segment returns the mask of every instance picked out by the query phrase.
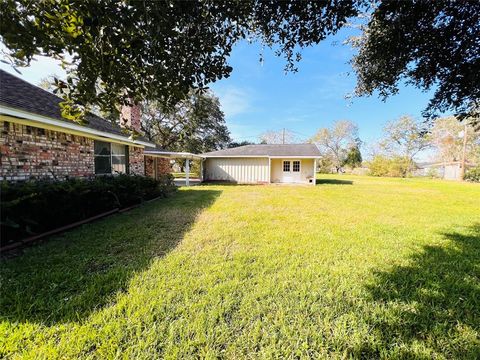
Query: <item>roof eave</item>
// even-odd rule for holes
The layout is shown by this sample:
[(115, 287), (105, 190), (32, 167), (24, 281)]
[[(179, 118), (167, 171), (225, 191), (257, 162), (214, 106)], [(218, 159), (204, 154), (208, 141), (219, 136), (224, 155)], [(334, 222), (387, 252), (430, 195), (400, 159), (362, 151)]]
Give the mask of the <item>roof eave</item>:
[(275, 158), (273, 159), (280, 158), (296, 158), (300, 159), (315, 158), (321, 158), (321, 155), (210, 155), (204, 154), (202, 155), (206, 158)]
[(204, 160), (205, 156), (186, 152), (171, 152), (167, 151), (149, 150), (145, 150), (144, 155), (157, 157), (168, 158), (175, 158), (196, 159), (200, 159)]
[(17, 109), (0, 104), (0, 114), (39, 123), (56, 127), (61, 131), (61, 129), (72, 130), (82, 133), (88, 136), (89, 135), (97, 136), (111, 139), (133, 144), (134, 145), (155, 147), (156, 144), (140, 140), (136, 140), (129, 137), (119, 135), (86, 127), (84, 126), (59, 120), (41, 115)]

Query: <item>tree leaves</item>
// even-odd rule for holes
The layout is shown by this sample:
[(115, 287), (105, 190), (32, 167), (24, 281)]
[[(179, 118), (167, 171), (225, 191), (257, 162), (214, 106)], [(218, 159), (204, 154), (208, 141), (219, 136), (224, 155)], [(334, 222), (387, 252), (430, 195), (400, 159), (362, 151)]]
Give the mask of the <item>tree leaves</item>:
[(27, 0), (5, 0), (0, 3), (1, 14), (10, 14), (2, 18), (0, 33), (5, 44), (10, 50), (10, 55), (16, 59), (16, 65), (28, 65), (35, 55), (57, 56), (71, 55), (71, 64), (66, 66), (68, 77), (75, 79), (63, 96), (68, 100), (84, 106), (97, 105), (104, 111), (113, 112), (116, 106), (131, 98), (136, 102), (154, 100), (170, 107), (187, 96), (191, 89), (204, 89), (208, 84), (227, 76), (233, 71), (226, 61), (236, 41), (248, 37), (260, 39), (266, 46), (277, 47), (279, 55), (285, 56), (288, 70), (294, 70), (296, 47), (304, 47), (318, 42), (339, 29), (347, 17), (355, 15), (354, 1), (269, 2), (257, 1), (187, 1), (165, 2), (161, 1), (83, 0), (32, 1)]
[(53, 1), (3, 0), (0, 4), (0, 12), (5, 15), (0, 23), (0, 36), (7, 47), (14, 67), (26, 66), (38, 54), (62, 59), (67, 53), (71, 61), (63, 63), (72, 81), (63, 95), (69, 101), (85, 107), (96, 105), (106, 112), (114, 113), (118, 105), (130, 98), (135, 102), (155, 100), (170, 108), (189, 95), (190, 89), (204, 89), (211, 83), (230, 75), (232, 70), (227, 61), (234, 45), (242, 39), (258, 40), (286, 60), (285, 71), (295, 71), (301, 48), (316, 44), (345, 26), (348, 20), (367, 13), (368, 22), (361, 27), (364, 34), (349, 41), (360, 50), (351, 62), (357, 75), (356, 96), (371, 95), (376, 92), (384, 98), (397, 93), (399, 83), (406, 82), (424, 90), (436, 89), (424, 115), (432, 119), (440, 112), (454, 111), (460, 120), (470, 116), (478, 129), (480, 121), (480, 1), (424, 0), (397, 1), (391, 0), (368, 2), (364, 0), (286, 1), (218, 1), (214, 0), (192, 1), (57, 0)]
[(167, 107), (158, 102), (148, 102), (143, 104), (142, 114), (142, 128), (146, 135), (150, 140), (154, 141), (167, 150), (174, 151), (183, 151), (197, 153), (201, 153), (219, 149), (227, 146), (230, 141), (229, 132), (225, 123), (224, 115), (220, 108), (219, 99), (209, 92), (192, 91), (187, 98), (179, 102), (172, 108)]
[(434, 1), (420, 0), (400, 1), (387, 0), (378, 3), (373, 10), (368, 24), (363, 27), (363, 37), (350, 42), (360, 49), (351, 62), (358, 76), (356, 95), (371, 95), (377, 90), (382, 98), (398, 93), (398, 85), (404, 81), (424, 90), (435, 89), (434, 94), (423, 114), (430, 119), (443, 112), (453, 111), (461, 120), (467, 117), (473, 117), (478, 125), (480, 121), (480, 1), (458, 1), (442, 0)]

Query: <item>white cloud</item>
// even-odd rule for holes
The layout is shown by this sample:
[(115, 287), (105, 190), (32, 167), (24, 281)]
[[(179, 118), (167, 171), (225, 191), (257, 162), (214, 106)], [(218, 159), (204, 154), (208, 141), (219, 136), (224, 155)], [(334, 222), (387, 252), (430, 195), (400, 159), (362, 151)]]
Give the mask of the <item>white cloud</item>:
[(219, 97), (222, 109), (227, 119), (243, 113), (248, 112), (251, 108), (251, 99), (250, 95), (246, 90), (236, 87), (232, 86), (218, 89), (214, 89), (215, 93)]

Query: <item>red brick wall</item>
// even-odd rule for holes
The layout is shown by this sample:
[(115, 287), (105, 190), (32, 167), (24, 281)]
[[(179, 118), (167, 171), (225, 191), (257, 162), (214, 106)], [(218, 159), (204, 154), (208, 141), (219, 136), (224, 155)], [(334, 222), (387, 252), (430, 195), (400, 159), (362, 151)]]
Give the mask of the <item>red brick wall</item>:
[(167, 174), (172, 172), (172, 167), (169, 159), (162, 158), (158, 158), (157, 163), (157, 171), (159, 175), (163, 174)]
[(129, 160), (130, 174), (142, 175), (143, 177), (145, 174), (144, 156), (144, 152), (143, 148), (136, 147), (130, 146), (129, 149)]
[[(85, 177), (94, 176), (94, 140), (85, 137), (8, 122), (0, 121), (1, 138), (0, 143), (0, 179), (9, 180), (22, 180), (44, 178), (54, 178), (63, 179), (67, 177)], [(130, 173), (145, 176), (143, 148), (129, 146), (129, 161)]]
[(121, 111), (121, 120), (120, 125), (130, 130), (134, 130), (141, 133), (141, 110), (139, 104), (131, 106), (123, 105)]
[[(157, 175), (167, 174), (168, 173), (172, 172), (172, 168), (169, 159), (161, 158), (157, 158)], [(145, 175), (151, 177), (155, 177), (154, 164), (155, 161), (153, 156), (145, 156)]]
[(4, 121), (0, 121), (0, 130), (2, 134), (0, 141), (0, 175), (3, 180), (23, 180), (33, 178), (63, 178), (67, 176), (78, 177), (85, 177), (94, 175), (93, 139), (63, 133)]

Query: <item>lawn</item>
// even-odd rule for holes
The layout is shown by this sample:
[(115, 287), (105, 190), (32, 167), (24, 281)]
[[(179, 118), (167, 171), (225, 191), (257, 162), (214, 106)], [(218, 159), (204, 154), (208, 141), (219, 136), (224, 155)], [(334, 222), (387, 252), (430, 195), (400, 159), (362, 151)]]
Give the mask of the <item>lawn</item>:
[[(174, 178), (186, 178), (186, 173), (184, 172), (175, 172), (171, 173)], [(197, 178), (199, 177), (198, 173), (194, 172), (190, 172), (189, 177), (192, 178)]]
[(26, 250), (22, 256), (3, 260), (1, 268), (0, 339), (0, 357), (55, 358), (230, 358), (441, 358), (475, 359), (480, 357), (480, 185), (430, 180), (373, 178), (350, 176), (322, 176), (317, 186), (200, 186), (182, 189), (169, 199), (156, 201), (131, 211), (87, 225)]

